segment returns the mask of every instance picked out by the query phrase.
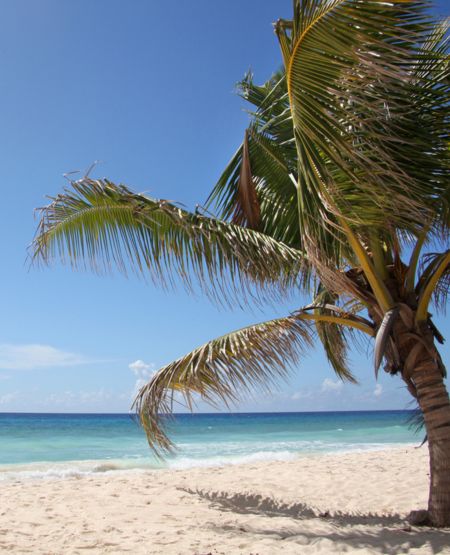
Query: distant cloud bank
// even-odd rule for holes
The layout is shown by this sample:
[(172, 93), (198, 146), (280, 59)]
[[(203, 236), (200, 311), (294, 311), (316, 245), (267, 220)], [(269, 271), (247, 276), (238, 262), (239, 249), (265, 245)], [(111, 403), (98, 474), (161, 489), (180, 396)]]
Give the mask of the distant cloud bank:
[(30, 370), (43, 368), (72, 366), (96, 362), (82, 355), (58, 349), (49, 345), (35, 344), (0, 344), (0, 370)]

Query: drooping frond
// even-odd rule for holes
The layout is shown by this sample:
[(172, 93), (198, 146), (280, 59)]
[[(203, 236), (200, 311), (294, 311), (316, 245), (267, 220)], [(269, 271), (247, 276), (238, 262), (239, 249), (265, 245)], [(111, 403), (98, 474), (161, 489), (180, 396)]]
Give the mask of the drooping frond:
[(233, 215), (232, 222), (241, 226), (246, 224), (251, 229), (259, 229), (260, 225), (261, 211), (251, 167), (248, 142), (248, 133), (246, 130), (244, 141), (242, 147), (242, 158), (237, 191), (238, 202), (236, 203), (235, 210)]
[[(277, 29), (285, 59), (287, 77), (281, 70), (262, 86), (255, 85), (250, 74), (240, 83), (241, 93), (254, 107), (248, 132), (248, 154), (261, 215), (261, 230), (283, 242), (308, 253), (308, 266), (304, 268), (305, 283), (315, 274), (337, 293), (351, 295), (356, 293), (344, 270), (361, 266), (366, 276), (368, 292), (384, 311), (389, 310), (393, 302), (382, 282), (387, 278), (386, 265), (393, 264), (392, 255), (400, 238), (421, 234), (424, 222), (434, 230), (448, 220), (450, 151), (447, 147), (449, 90), (446, 22), (436, 25), (425, 15), (424, 2), (386, 3), (375, 0), (360, 3), (356, 0), (303, 0), (295, 3), (294, 20), (278, 22)], [(238, 184), (244, 157), (241, 145), (211, 193), (208, 205), (227, 220), (240, 204)]]
[[(408, 99), (409, 105), (402, 115), (402, 133), (407, 146), (399, 148), (396, 144), (391, 144), (391, 152), (402, 169), (414, 183), (422, 184), (421, 194), (431, 217), (430, 223), (423, 222), (426, 227), (435, 228), (442, 232), (442, 236), (447, 240), (450, 226), (450, 149), (448, 148), (450, 136), (450, 112), (448, 108), (450, 101), (450, 59), (449, 54), (450, 34), (450, 18), (433, 24), (427, 33), (411, 71), (411, 91)], [(406, 141), (409, 135), (410, 141)]]
[[(213, 405), (233, 403), (258, 387), (269, 392), (279, 379), (285, 378), (298, 361), (305, 348), (311, 346), (314, 335), (314, 323), (322, 322), (331, 331), (333, 326), (359, 330), (371, 336), (374, 332), (370, 322), (356, 315), (350, 314), (338, 307), (309, 305), (284, 318), (277, 319), (244, 328), (208, 342), (194, 351), (162, 368), (154, 376), (140, 391), (134, 404), (151, 446), (157, 452), (171, 450), (171, 443), (165, 431), (166, 417), (172, 413), (177, 393), (181, 395), (183, 403), (191, 410), (193, 402), (193, 394), (197, 394), (204, 400)], [(346, 355), (342, 352), (334, 357), (337, 362), (335, 369), (341, 379), (355, 382), (354, 377), (343, 362)]]
[[(410, 109), (408, 99), (424, 85), (414, 73), (419, 55), (426, 57), (420, 47), (427, 39), (431, 26), (425, 13), (425, 3), (412, 1), (387, 3), (376, 0), (361, 2), (354, 0), (302, 0), (295, 2), (293, 26), (286, 31), (281, 23), (277, 28), (280, 41), (287, 47), (286, 77), (299, 159), (299, 178), (303, 181), (302, 193), (312, 195), (326, 202), (353, 221), (370, 218), (381, 225), (386, 218), (382, 211), (387, 211), (396, 224), (408, 226), (406, 211), (412, 219), (411, 210), (419, 219), (426, 191), (423, 185), (404, 173), (386, 146), (407, 138), (401, 149), (405, 157), (413, 150), (417, 157), (417, 144), (411, 145), (414, 136), (405, 126), (404, 116)], [(428, 52), (427, 62), (442, 58), (435, 52)], [(428, 176), (429, 194), (435, 192)], [(434, 80), (425, 84), (433, 87)]]
[(430, 253), (424, 256), (422, 264), (423, 268), (420, 276), (417, 281), (416, 290), (418, 301), (416, 320), (422, 322), (427, 320), (430, 302), (433, 300), (435, 305), (438, 309), (445, 309), (450, 287), (450, 249), (441, 253)]
[(317, 332), (324, 349), (328, 361), (338, 377), (356, 383), (356, 381), (350, 368), (348, 357), (348, 336), (349, 330), (338, 325), (320, 321), (316, 323)]
[[(418, 234), (424, 221), (436, 220), (436, 198), (441, 198), (446, 190), (443, 177), (448, 171), (447, 131), (444, 124), (449, 98), (448, 79), (444, 72), (445, 56), (437, 41), (429, 47), (433, 26), (426, 12), (426, 2), (393, 2), (346, 0), (296, 0), (292, 22), (279, 21), (276, 28), (285, 62), (287, 83), (298, 161), (298, 209), (304, 249), (324, 282), (338, 293), (344, 290), (345, 283), (333, 284), (333, 268), (342, 267), (343, 258), (351, 265), (362, 263), (349, 242), (349, 229), (369, 253), (369, 234), (376, 234), (382, 243), (389, 244), (390, 229)], [(384, 311), (391, 305), (385, 291), (374, 292)], [(377, 287), (376, 271), (365, 269), (371, 288)]]
[(433, 302), (438, 311), (445, 312), (450, 291), (450, 263), (448, 263), (445, 269), (440, 276), (435, 286), (433, 294)]
[(270, 392), (277, 380), (286, 378), (289, 370), (297, 363), (305, 348), (311, 346), (313, 329), (308, 321), (304, 321), (295, 315), (287, 317), (269, 321), (241, 329), (208, 342), (192, 352), (160, 369), (149, 382), (140, 391), (134, 404), (151, 446), (157, 452), (171, 450), (172, 444), (165, 431), (166, 417), (172, 413), (177, 393), (188, 408), (192, 407), (194, 393), (210, 404), (224, 403), (229, 404), (258, 388)]
[(41, 210), (41, 220), (32, 248), (34, 259), (47, 263), (58, 257), (63, 261), (68, 260), (73, 267), (87, 267), (99, 272), (107, 271), (114, 267), (125, 273), (130, 269), (163, 284), (172, 284), (175, 276), (180, 276), (185, 286), (190, 287), (194, 276), (208, 293), (224, 292), (222, 302), (230, 302), (233, 291), (241, 301), (243, 292), (253, 294), (253, 287), (264, 289), (264, 296), (284, 294), (297, 283), (302, 264), (302, 253), (266, 235), (225, 222), (189, 212), (164, 200), (155, 200), (143, 195), (133, 193), (125, 187), (106, 180), (83, 179), (72, 183), (72, 188), (54, 198), (51, 204)]
[[(348, 338), (347, 336), (351, 329), (340, 325), (319, 320), (315, 323), (318, 336), (321, 342), (328, 360), (336, 374), (342, 379), (346, 379), (350, 381), (356, 381), (349, 367), (348, 354)], [(335, 314), (342, 314), (346, 315), (351, 313), (334, 304), (337, 298), (320, 284), (314, 300), (314, 314), (318, 315)]]

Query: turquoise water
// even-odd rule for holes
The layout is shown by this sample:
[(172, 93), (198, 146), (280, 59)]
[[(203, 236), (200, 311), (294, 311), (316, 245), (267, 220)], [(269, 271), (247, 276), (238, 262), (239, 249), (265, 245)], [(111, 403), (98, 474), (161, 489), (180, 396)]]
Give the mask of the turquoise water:
[(17, 476), (48, 477), (128, 469), (171, 468), (186, 468), (196, 466), (212, 466), (269, 460), (290, 460), (302, 455), (323, 452), (350, 451), (387, 448), (401, 444), (420, 443), (423, 433), (415, 434), (409, 425), (410, 411), (372, 411), (367, 412), (285, 413), (220, 414), (177, 415), (170, 425), (170, 434), (178, 449), (176, 454), (169, 456), (163, 463), (154, 457), (148, 446), (142, 429), (130, 415), (92, 414), (0, 414), (0, 480)]

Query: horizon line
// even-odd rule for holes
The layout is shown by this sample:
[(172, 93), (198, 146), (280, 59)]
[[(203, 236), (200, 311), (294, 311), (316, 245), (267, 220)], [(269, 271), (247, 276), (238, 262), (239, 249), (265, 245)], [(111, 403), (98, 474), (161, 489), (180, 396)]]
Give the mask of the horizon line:
[[(414, 412), (415, 408), (406, 408), (400, 409), (378, 409), (330, 410), (306, 411), (255, 411), (233, 412), (229, 411), (225, 412), (179, 412), (167, 414), (167, 416), (187, 415), (192, 416), (237, 415), (268, 414), (313, 414), (336, 413), (348, 413), (371, 412)], [(0, 416), (5, 415), (107, 415), (134, 416), (138, 417), (137, 413), (131, 412), (53, 412), (45, 412), (11, 411), (0, 411)]]

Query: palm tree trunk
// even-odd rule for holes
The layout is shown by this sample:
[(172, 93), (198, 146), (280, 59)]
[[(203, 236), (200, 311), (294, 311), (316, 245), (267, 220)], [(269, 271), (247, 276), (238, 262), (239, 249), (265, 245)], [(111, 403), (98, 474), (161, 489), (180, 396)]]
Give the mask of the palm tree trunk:
[(428, 356), (423, 358), (415, 367), (411, 377), (415, 387), (418, 401), (424, 417), (428, 441), (430, 465), (430, 486), (428, 508), (428, 519), (430, 524), (440, 527), (450, 526), (450, 400), (444, 382), (442, 371), (435, 357), (431, 356), (427, 348)]
[(416, 327), (412, 310), (406, 309), (394, 328), (394, 338), (400, 357), (402, 369), (402, 375), (411, 393), (417, 400), (424, 417), (429, 449), (430, 471), (430, 486), (428, 508), (428, 514), (421, 521), (439, 527), (450, 526), (450, 400), (444, 381), (445, 370), (438, 352), (434, 344), (434, 338), (431, 330), (427, 324)]

